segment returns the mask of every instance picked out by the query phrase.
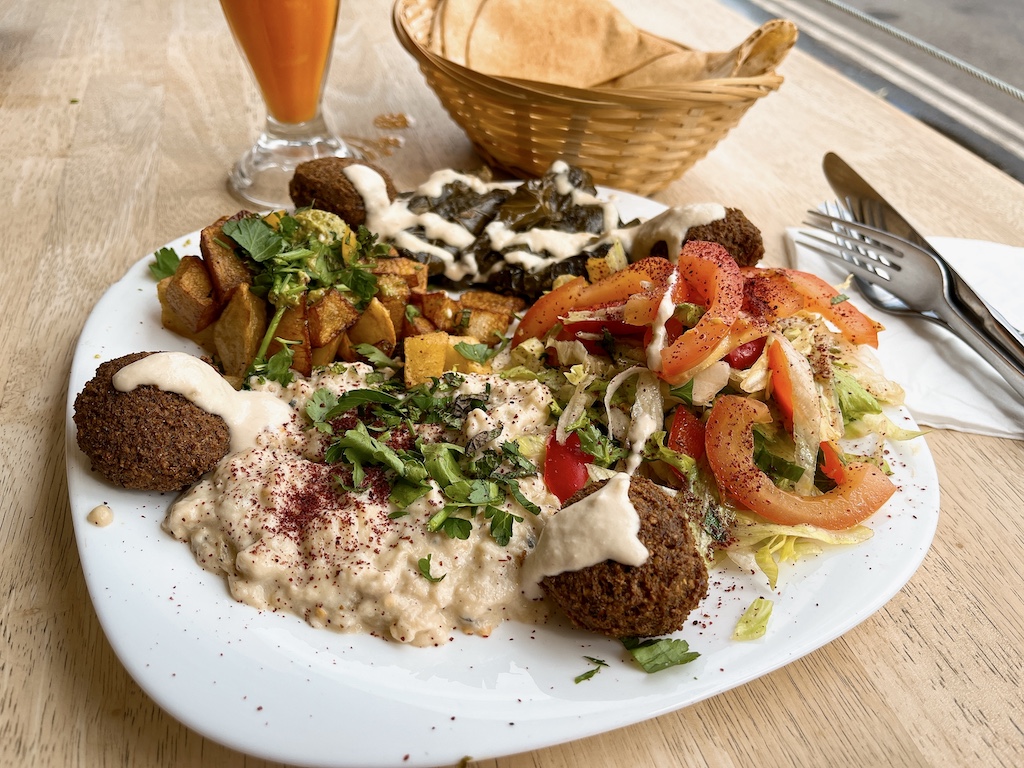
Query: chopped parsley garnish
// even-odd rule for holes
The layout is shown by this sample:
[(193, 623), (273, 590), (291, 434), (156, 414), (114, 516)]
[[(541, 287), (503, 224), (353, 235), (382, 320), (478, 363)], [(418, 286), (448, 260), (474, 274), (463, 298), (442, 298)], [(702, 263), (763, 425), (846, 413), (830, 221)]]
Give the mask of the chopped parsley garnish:
[(588, 656), (582, 657), (593, 665), (593, 667), (587, 671), (578, 675), (574, 678), (574, 682), (578, 684), (594, 677), (603, 667), (607, 667), (608, 665), (604, 660)]
[(421, 575), (429, 581), (435, 583), (442, 581), (447, 574), (442, 574), (441, 576), (437, 577), (431, 575), (431, 561), (432, 555), (428, 554), (427, 556), (418, 560), (418, 569)]
[[(343, 464), (351, 469), (351, 485), (346, 490), (357, 492), (364, 490), (368, 466), (382, 469), (390, 484), (389, 498), (396, 508), (391, 517), (402, 517), (410, 504), (433, 490), (440, 491), (444, 504), (425, 524), (430, 532), (443, 532), (451, 538), (467, 539), (478, 515), (497, 543), (505, 547), (511, 539), (515, 524), (524, 519), (508, 508), (514, 502), (535, 516), (541, 509), (527, 498), (519, 486), (518, 479), (537, 475), (539, 469), (521, 453), (516, 442), (504, 441), (490, 447), (501, 436), (501, 428), (483, 432), (464, 446), (442, 441), (428, 441), (416, 435), (415, 424), (436, 424), (460, 430), (470, 410), (487, 407), (489, 390), (477, 395), (454, 392), (464, 380), (454, 373), (400, 394), (368, 389), (353, 390), (338, 396), (325, 389), (315, 391), (304, 408), (313, 428), (331, 436), (324, 455), (325, 462)], [(355, 427), (337, 430), (336, 421), (353, 411)], [(407, 437), (392, 447), (388, 442), (399, 429)]]
[(170, 276), (174, 275), (179, 265), (180, 259), (176, 252), (173, 248), (162, 247), (153, 254), (155, 261), (149, 267), (152, 276), (158, 281)]
[(688, 644), (685, 640), (670, 638), (650, 639), (640, 640), (636, 638), (624, 638), (620, 641), (631, 654), (636, 662), (648, 673), (654, 673), (671, 667), (688, 663), (698, 658), (701, 654), (689, 650)]

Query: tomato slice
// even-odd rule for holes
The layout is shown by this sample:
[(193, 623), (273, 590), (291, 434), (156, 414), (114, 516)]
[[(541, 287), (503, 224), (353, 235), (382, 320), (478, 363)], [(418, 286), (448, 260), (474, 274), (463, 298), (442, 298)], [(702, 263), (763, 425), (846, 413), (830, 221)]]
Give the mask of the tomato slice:
[[(627, 313), (631, 324), (642, 325), (651, 321), (675, 267), (665, 259), (655, 257), (643, 259), (588, 286), (584, 278), (578, 277), (541, 297), (524, 315), (512, 339), (512, 345), (516, 346), (528, 338), (543, 338), (559, 320), (575, 309), (626, 303)], [(630, 301), (640, 301), (634, 308)]]
[(828, 441), (822, 441), (820, 445), (820, 452), (821, 456), (820, 469), (824, 475), (837, 484), (842, 484), (845, 477), (845, 466), (841, 457), (841, 450), (834, 442)]
[(582, 292), (588, 285), (583, 277), (577, 277), (539, 298), (530, 308), (521, 320), (513, 336), (512, 346), (516, 346), (529, 338), (541, 338), (557, 323), (559, 318), (572, 309)]
[(705, 441), (708, 461), (720, 488), (733, 500), (769, 520), (784, 525), (811, 524), (832, 530), (840, 530), (861, 522), (876, 512), (895, 493), (895, 486), (878, 467), (867, 463), (851, 463), (845, 467), (842, 482), (824, 495), (802, 496), (780, 489), (753, 462), (753, 425), (772, 421), (768, 407), (764, 402), (731, 395), (724, 395), (716, 399), (707, 423)]
[(694, 414), (685, 407), (679, 405), (674, 411), (665, 444), (671, 449), (685, 454), (699, 461), (705, 454), (705, 428), (703, 422)]
[(564, 324), (562, 329), (555, 338), (561, 341), (580, 341), (591, 355), (609, 355), (603, 343), (606, 331), (614, 337), (617, 342), (632, 342), (640, 345), (644, 336), (645, 328), (632, 325), (619, 320), (584, 320)]
[(877, 348), (877, 335), (883, 326), (865, 315), (848, 301), (842, 298), (837, 290), (820, 277), (809, 273), (791, 269), (747, 267), (743, 269), (745, 307), (754, 314), (759, 314), (769, 322), (790, 316), (803, 309), (819, 313), (836, 326), (847, 340), (854, 344), (865, 344)]
[(546, 443), (546, 452), (543, 471), (543, 477), (546, 487), (563, 503), (577, 491), (584, 487), (588, 478), (587, 464), (591, 463), (592, 457), (581, 448), (579, 435), (575, 432), (569, 434), (564, 444), (559, 442), (553, 429)]
[(723, 357), (731, 348), (728, 343), (730, 330), (742, 307), (743, 293), (743, 279), (737, 264), (724, 248), (718, 244), (691, 240), (683, 246), (678, 262), (679, 275), (704, 301), (707, 308), (695, 327), (690, 328), (661, 353), (661, 377), (673, 384), (683, 383), (693, 377), (701, 368)]
[(788, 430), (792, 432), (792, 426), (794, 414), (794, 392), (789, 367), (786, 356), (781, 344), (773, 343), (768, 346), (767, 361), (770, 373), (771, 395), (781, 413)]

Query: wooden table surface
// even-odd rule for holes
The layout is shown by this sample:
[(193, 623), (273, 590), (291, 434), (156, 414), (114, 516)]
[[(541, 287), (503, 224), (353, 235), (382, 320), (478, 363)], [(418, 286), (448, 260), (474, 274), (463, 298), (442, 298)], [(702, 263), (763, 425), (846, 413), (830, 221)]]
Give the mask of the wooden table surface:
[[(3, 252), (0, 401), (3, 467), (0, 497), (0, 766), (265, 766), (266, 762), (231, 751), (192, 732), (161, 710), (124, 671), (105, 638), (90, 603), (74, 540), (65, 473), (64, 429), (69, 367), (78, 334), (97, 299), (131, 264), (158, 246), (239, 208), (224, 188), (226, 169), (252, 140), (263, 113), (215, 0), (8, 0), (0, 10), (0, 126)], [(480, 763), (499, 768), (703, 765), (1023, 765), (1024, 752), (1024, 443), (938, 431), (927, 436), (941, 477), (941, 515), (934, 545), (916, 575), (883, 609), (835, 642), (750, 684), (645, 723), (548, 749)], [(834, 150), (862, 169), (929, 234), (987, 239), (1024, 247), (1024, 187), (800, 52), (785, 61), (783, 89), (759, 103), (716, 150), (656, 198), (667, 203), (715, 200), (743, 209), (763, 230), (772, 263), (783, 263), (782, 231), (830, 193), (819, 169), (823, 152)], [(335, 126), (367, 147), (393, 150), (381, 159), (402, 189), (414, 186), (439, 167), (474, 168), (479, 163), (463, 133), (450, 121), (391, 32), (389, 0), (345, 1), (325, 104)], [(643, 25), (700, 48), (719, 49), (738, 43), (755, 25), (708, 0), (678, 5), (662, 0), (631, 13)], [(388, 128), (376, 118), (398, 112), (416, 120), (406, 131)]]

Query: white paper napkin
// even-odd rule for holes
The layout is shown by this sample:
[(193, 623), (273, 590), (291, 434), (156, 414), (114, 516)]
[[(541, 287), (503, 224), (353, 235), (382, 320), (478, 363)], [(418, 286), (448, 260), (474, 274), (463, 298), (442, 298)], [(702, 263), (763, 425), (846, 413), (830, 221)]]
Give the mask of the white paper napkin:
[[(945, 329), (927, 321), (887, 314), (871, 307), (852, 284), (846, 293), (857, 307), (884, 325), (886, 330), (880, 334), (877, 354), (887, 377), (901, 384), (906, 392), (906, 406), (920, 425), (1015, 439), (1024, 440), (1024, 403), (996, 372), (964, 342)], [(1024, 285), (1024, 249), (990, 242), (949, 238), (929, 238), (931, 242), (982, 298), (999, 311), (1015, 328), (1024, 329), (1024, 301), (1020, 298)], [(792, 267), (814, 273), (834, 284), (840, 284), (849, 273), (843, 267), (800, 246), (795, 238), (800, 229), (787, 229), (786, 243)]]

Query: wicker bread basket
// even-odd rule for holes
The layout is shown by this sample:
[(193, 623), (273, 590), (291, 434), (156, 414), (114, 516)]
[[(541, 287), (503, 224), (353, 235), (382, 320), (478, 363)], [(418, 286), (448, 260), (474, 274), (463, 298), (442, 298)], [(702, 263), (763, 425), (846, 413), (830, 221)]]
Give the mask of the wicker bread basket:
[(392, 19), (399, 42), (417, 61), (426, 80), (452, 118), (465, 130), (473, 145), (486, 162), (522, 178), (541, 176), (558, 158), (590, 171), (596, 183), (645, 195), (656, 192), (678, 178), (721, 140), (755, 101), (779, 88), (783, 77), (773, 73), (757, 77), (682, 82), (659, 90), (578, 89), (557, 85), (488, 76), (460, 66), (428, 50), (436, 0), (396, 0)]

